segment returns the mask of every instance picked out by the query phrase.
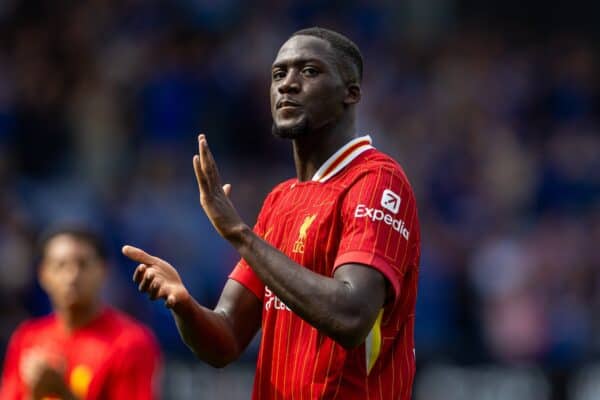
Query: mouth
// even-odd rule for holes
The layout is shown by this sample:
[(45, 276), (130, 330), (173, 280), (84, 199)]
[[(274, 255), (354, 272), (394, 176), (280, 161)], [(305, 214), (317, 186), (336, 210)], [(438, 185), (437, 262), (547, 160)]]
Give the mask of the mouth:
[(301, 106), (301, 104), (293, 100), (287, 99), (282, 99), (277, 102), (276, 107), (279, 111), (279, 109), (290, 108), (297, 108)]

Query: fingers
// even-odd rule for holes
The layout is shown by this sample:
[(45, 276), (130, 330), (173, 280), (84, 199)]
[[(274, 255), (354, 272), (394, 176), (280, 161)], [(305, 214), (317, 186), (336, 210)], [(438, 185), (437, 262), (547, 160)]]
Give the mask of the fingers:
[(167, 292), (163, 285), (164, 279), (159, 276), (159, 272), (154, 267), (144, 264), (139, 264), (135, 271), (133, 278), (134, 282), (138, 284), (138, 291), (147, 293), (150, 299), (154, 300), (167, 297)]
[(170, 309), (171, 308), (173, 308), (176, 302), (176, 298), (174, 294), (169, 294), (165, 302), (166, 307)]
[(160, 296), (161, 287), (160, 283), (155, 280), (149, 285), (147, 292), (149, 296), (150, 300), (155, 300), (161, 297)]
[(208, 146), (206, 138), (204, 134), (200, 134), (198, 137), (198, 155), (195, 156), (193, 160), (194, 169), (198, 183), (201, 192), (208, 193), (220, 189), (220, 180), (217, 166), (213, 156)]
[(204, 193), (208, 190), (207, 185), (207, 181), (201, 167), (200, 162), (200, 158), (197, 154), (193, 158), (193, 166), (197, 181), (198, 185), (198, 188), (200, 193)]
[(222, 188), (225, 194), (228, 198), (230, 197), (231, 189), (232, 188), (231, 184), (224, 184)]
[(155, 277), (155, 271), (152, 269), (147, 269), (143, 275), (140, 281), (138, 286), (138, 290), (141, 292), (148, 292), (149, 289)]
[(165, 296), (162, 283), (162, 278), (157, 276), (157, 271), (151, 267), (144, 264), (140, 264), (136, 269), (136, 271), (134, 274), (134, 280), (138, 285), (138, 290), (141, 292), (145, 292), (151, 300), (155, 300), (159, 298), (164, 298)]
[(129, 245), (125, 245), (122, 249), (122, 253), (129, 258), (140, 263), (149, 264), (159, 264), (163, 262), (161, 259), (150, 255), (141, 249)]
[(215, 163), (211, 153), (208, 147), (208, 144), (205, 135), (202, 134), (198, 136), (199, 154), (201, 170), (207, 174), (212, 174), (214, 171), (214, 167)]
[(135, 270), (133, 276), (133, 281), (138, 284), (141, 283), (143, 277), (145, 272), (148, 267), (148, 265), (144, 264), (139, 264), (137, 268)]
[(146, 260), (140, 262), (134, 271), (133, 276), (133, 280), (138, 286), (139, 292), (147, 293), (150, 300), (162, 299), (167, 300), (166, 306), (172, 308), (176, 302), (176, 298), (173, 291), (186, 291), (177, 272), (169, 263), (157, 257), (151, 256), (140, 249), (132, 246), (123, 246), (123, 254), (134, 260)]
[(42, 352), (36, 348), (25, 353), (21, 360), (20, 366), (19, 366), (21, 375), (23, 376), (24, 380), (29, 386), (33, 386), (40, 376), (43, 370), (47, 368), (47, 364)]

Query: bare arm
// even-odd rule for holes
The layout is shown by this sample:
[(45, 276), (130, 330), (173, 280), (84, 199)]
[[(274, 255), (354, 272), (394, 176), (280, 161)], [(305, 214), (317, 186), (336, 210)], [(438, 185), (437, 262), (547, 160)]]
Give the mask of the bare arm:
[[(237, 359), (248, 345), (258, 330), (262, 311), (261, 304), (254, 294), (237, 282), (229, 279), (224, 288), (217, 306), (211, 311), (196, 303), (194, 299), (190, 297), (188, 302), (182, 302), (173, 309), (173, 313), (180, 335), (189, 348), (201, 359), (216, 367), (222, 367)], [(201, 310), (200, 314), (196, 310)]]
[(386, 281), (381, 273), (367, 266), (356, 264), (346, 264), (338, 268), (332, 278), (317, 274), (301, 266), (273, 247), (249, 230), (244, 230), (232, 242), (242, 256), (270, 289), (293, 311), (316, 328), (345, 347), (350, 348), (360, 345), (365, 339), (373, 325), (379, 311), (383, 307), (386, 296)]
[(217, 166), (208, 147), (205, 137), (199, 136), (199, 155), (194, 157), (194, 167), (199, 187), (201, 204), (216, 230), (234, 246), (267, 286), (290, 308), (309, 323), (344, 346), (353, 347), (362, 344), (386, 299), (386, 281), (381, 273), (367, 266), (352, 264), (341, 266), (332, 278), (317, 274), (301, 266), (260, 238), (242, 221), (229, 199), (228, 194), (230, 189), (227, 185), (221, 187)]
[(253, 293), (238, 283), (231, 280), (227, 282), (215, 309), (211, 310), (197, 303), (184, 286), (175, 268), (162, 259), (149, 255), (142, 250), (131, 246), (124, 246), (123, 253), (133, 260), (140, 262), (134, 273), (134, 281), (139, 284), (140, 291), (148, 293), (151, 299), (163, 299), (171, 310), (182, 339), (197, 357), (215, 367), (222, 367), (237, 359), (256, 333), (260, 325), (261, 311), (261, 303)]

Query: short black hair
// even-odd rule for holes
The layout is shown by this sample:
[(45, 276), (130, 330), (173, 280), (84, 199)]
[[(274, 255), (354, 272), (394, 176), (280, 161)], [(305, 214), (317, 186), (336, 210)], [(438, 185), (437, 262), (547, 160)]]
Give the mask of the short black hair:
[(362, 81), (363, 71), (363, 60), (362, 55), (357, 45), (347, 37), (337, 32), (325, 28), (317, 27), (311, 27), (295, 31), (290, 37), (303, 35), (316, 37), (327, 41), (332, 47), (338, 56), (339, 66), (345, 81), (359, 83)]
[(94, 250), (99, 258), (103, 261), (108, 261), (109, 255), (108, 247), (102, 235), (99, 233), (89, 228), (81, 226), (61, 226), (51, 228), (40, 235), (38, 242), (38, 256), (42, 259), (44, 258), (49, 242), (56, 237), (64, 235), (69, 236), (89, 244)]

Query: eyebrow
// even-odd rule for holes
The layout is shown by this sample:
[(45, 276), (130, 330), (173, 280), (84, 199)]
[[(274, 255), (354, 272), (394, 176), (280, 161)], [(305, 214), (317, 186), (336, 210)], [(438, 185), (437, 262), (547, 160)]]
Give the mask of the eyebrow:
[(281, 68), (285, 67), (291, 64), (292, 66), (302, 65), (313, 62), (322, 65), (326, 65), (327, 63), (322, 60), (315, 58), (298, 58), (294, 59), (284, 59), (275, 63), (272, 65), (272, 69)]

